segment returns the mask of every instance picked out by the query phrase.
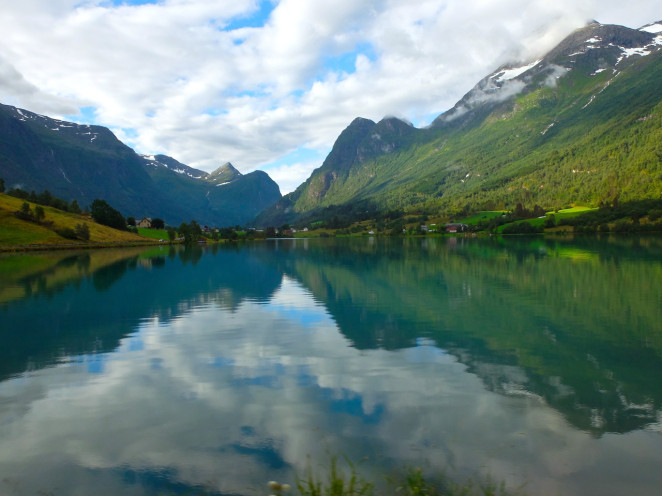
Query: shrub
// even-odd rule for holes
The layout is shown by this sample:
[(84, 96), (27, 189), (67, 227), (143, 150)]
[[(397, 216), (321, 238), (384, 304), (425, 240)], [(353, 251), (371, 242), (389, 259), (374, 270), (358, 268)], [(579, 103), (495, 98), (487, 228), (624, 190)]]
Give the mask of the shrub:
[(547, 217), (543, 223), (543, 227), (546, 228), (551, 228), (556, 226), (556, 221), (555, 216), (552, 214)]
[(542, 227), (534, 226), (527, 222), (521, 222), (519, 223), (509, 224), (502, 229), (502, 234), (536, 234), (542, 232)]
[(45, 217), (45, 212), (42, 206), (38, 205), (35, 208), (34, 215), (36, 219), (37, 222), (41, 222)]
[(21, 209), (15, 212), (14, 213), (15, 216), (20, 219), (28, 221), (32, 221), (36, 220), (34, 219), (30, 205), (26, 202), (25, 202), (21, 205)]
[(89, 228), (86, 223), (80, 223), (75, 225), (75, 234), (77, 238), (82, 240), (84, 241), (88, 241), (90, 237), (90, 233)]
[(74, 240), (78, 239), (78, 237), (76, 233), (73, 229), (66, 227), (62, 227), (64, 228), (59, 228), (55, 229), (56, 234), (66, 239), (70, 239)]

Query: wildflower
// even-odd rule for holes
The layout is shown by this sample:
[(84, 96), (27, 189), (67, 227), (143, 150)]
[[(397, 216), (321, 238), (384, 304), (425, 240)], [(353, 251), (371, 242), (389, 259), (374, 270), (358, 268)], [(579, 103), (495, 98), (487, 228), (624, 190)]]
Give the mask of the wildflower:
[(281, 484), (275, 481), (270, 481), (268, 484), (269, 488), (273, 491), (278, 494), (282, 494), (286, 493), (290, 491), (291, 487), (289, 484)]

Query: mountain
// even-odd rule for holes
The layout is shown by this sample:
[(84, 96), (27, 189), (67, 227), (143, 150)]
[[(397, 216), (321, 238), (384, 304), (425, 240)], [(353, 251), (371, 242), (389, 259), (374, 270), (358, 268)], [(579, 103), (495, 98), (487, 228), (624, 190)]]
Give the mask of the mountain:
[(307, 222), (339, 214), (353, 215), (388, 210), (400, 210), (414, 214), (428, 213), (453, 215), (471, 210), (514, 207), (518, 203), (556, 208), (575, 203), (594, 206), (606, 201), (662, 197), (662, 94), (659, 83), (662, 78), (662, 21), (638, 29), (593, 23), (572, 33), (543, 58), (504, 65), (480, 81), (454, 107), (437, 117), (428, 128), (419, 129), (392, 117), (378, 122), (357, 118), (339, 136), (325, 162), (300, 186), (255, 219), (260, 225), (279, 225), (284, 222)]
[(17, 187), (38, 192), (48, 190), (55, 196), (68, 201), (76, 199), (81, 206), (89, 205), (96, 198), (104, 199), (126, 216), (163, 218), (168, 224), (174, 225), (194, 219), (203, 224), (225, 226), (246, 223), (281, 197), (277, 184), (264, 172), (258, 171), (243, 175), (230, 164), (225, 164), (211, 174), (190, 167), (164, 155), (141, 156), (117, 139), (109, 129), (99, 126), (83, 125), (54, 119), (10, 106), (0, 104), (0, 175), (5, 181), (7, 188)]
[(206, 179), (209, 182), (215, 185), (221, 185), (229, 183), (241, 177), (241, 173), (229, 162), (223, 165), (207, 176)]

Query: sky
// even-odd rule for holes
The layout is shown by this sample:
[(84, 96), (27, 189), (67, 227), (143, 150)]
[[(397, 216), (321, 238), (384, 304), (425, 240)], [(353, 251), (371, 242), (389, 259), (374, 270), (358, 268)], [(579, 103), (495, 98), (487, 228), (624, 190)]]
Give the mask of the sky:
[(337, 137), (357, 116), (377, 120), (394, 115), (422, 128), (455, 104), (476, 83), (504, 63), (535, 60), (575, 29), (592, 20), (636, 28), (662, 19), (662, 4), (657, 0), (443, 0), (153, 0), (1, 0), (0, 9), (0, 102), (56, 118), (109, 127), (120, 139), (141, 154), (166, 154), (190, 166), (210, 172), (228, 161), (244, 174), (257, 169), (264, 170), (278, 183), (283, 194), (293, 190), (322, 164)]

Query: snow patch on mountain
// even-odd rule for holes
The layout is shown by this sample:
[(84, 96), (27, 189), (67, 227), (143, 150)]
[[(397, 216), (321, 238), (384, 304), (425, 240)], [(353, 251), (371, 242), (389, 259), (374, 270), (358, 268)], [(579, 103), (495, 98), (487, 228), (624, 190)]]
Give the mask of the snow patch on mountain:
[(42, 125), (47, 129), (54, 132), (58, 132), (65, 130), (78, 136), (90, 136), (90, 142), (94, 141), (98, 136), (98, 133), (89, 132), (89, 125), (81, 125), (69, 122), (51, 118), (46, 116), (23, 110), (13, 107), (17, 120), (24, 122), (33, 121)]
[(584, 48), (577, 52), (572, 53), (567, 56), (571, 57), (586, 54), (588, 50), (598, 49), (602, 47), (600, 44), (603, 40), (599, 37), (595, 37), (587, 39), (584, 43), (586, 44)]
[(653, 34), (662, 33), (662, 23), (653, 23), (655, 24), (650, 24), (639, 29), (642, 31), (648, 32)]
[(626, 58), (635, 55), (646, 56), (650, 54), (651, 50), (646, 48), (638, 47), (634, 48), (630, 48), (618, 47), (622, 50), (623, 54), (619, 61), (623, 58)]
[(662, 46), (662, 35), (661, 35), (654, 38), (652, 43), (642, 47), (627, 48), (625, 47), (618, 47), (622, 51), (622, 55), (617, 59), (616, 65), (618, 65), (621, 61), (634, 55), (645, 56), (649, 55), (654, 52), (660, 49), (659, 47)]
[[(171, 166), (157, 159), (156, 155), (139, 155), (147, 163), (145, 164), (154, 167), (163, 167), (169, 170), (179, 174), (185, 175), (194, 179), (203, 179), (207, 177), (207, 174), (201, 171), (196, 171), (192, 168)], [(194, 173), (198, 172), (198, 174)]]
[(514, 79), (539, 64), (541, 60), (539, 59), (527, 65), (519, 67), (502, 70), (491, 77), (496, 83), (502, 83), (508, 80)]

